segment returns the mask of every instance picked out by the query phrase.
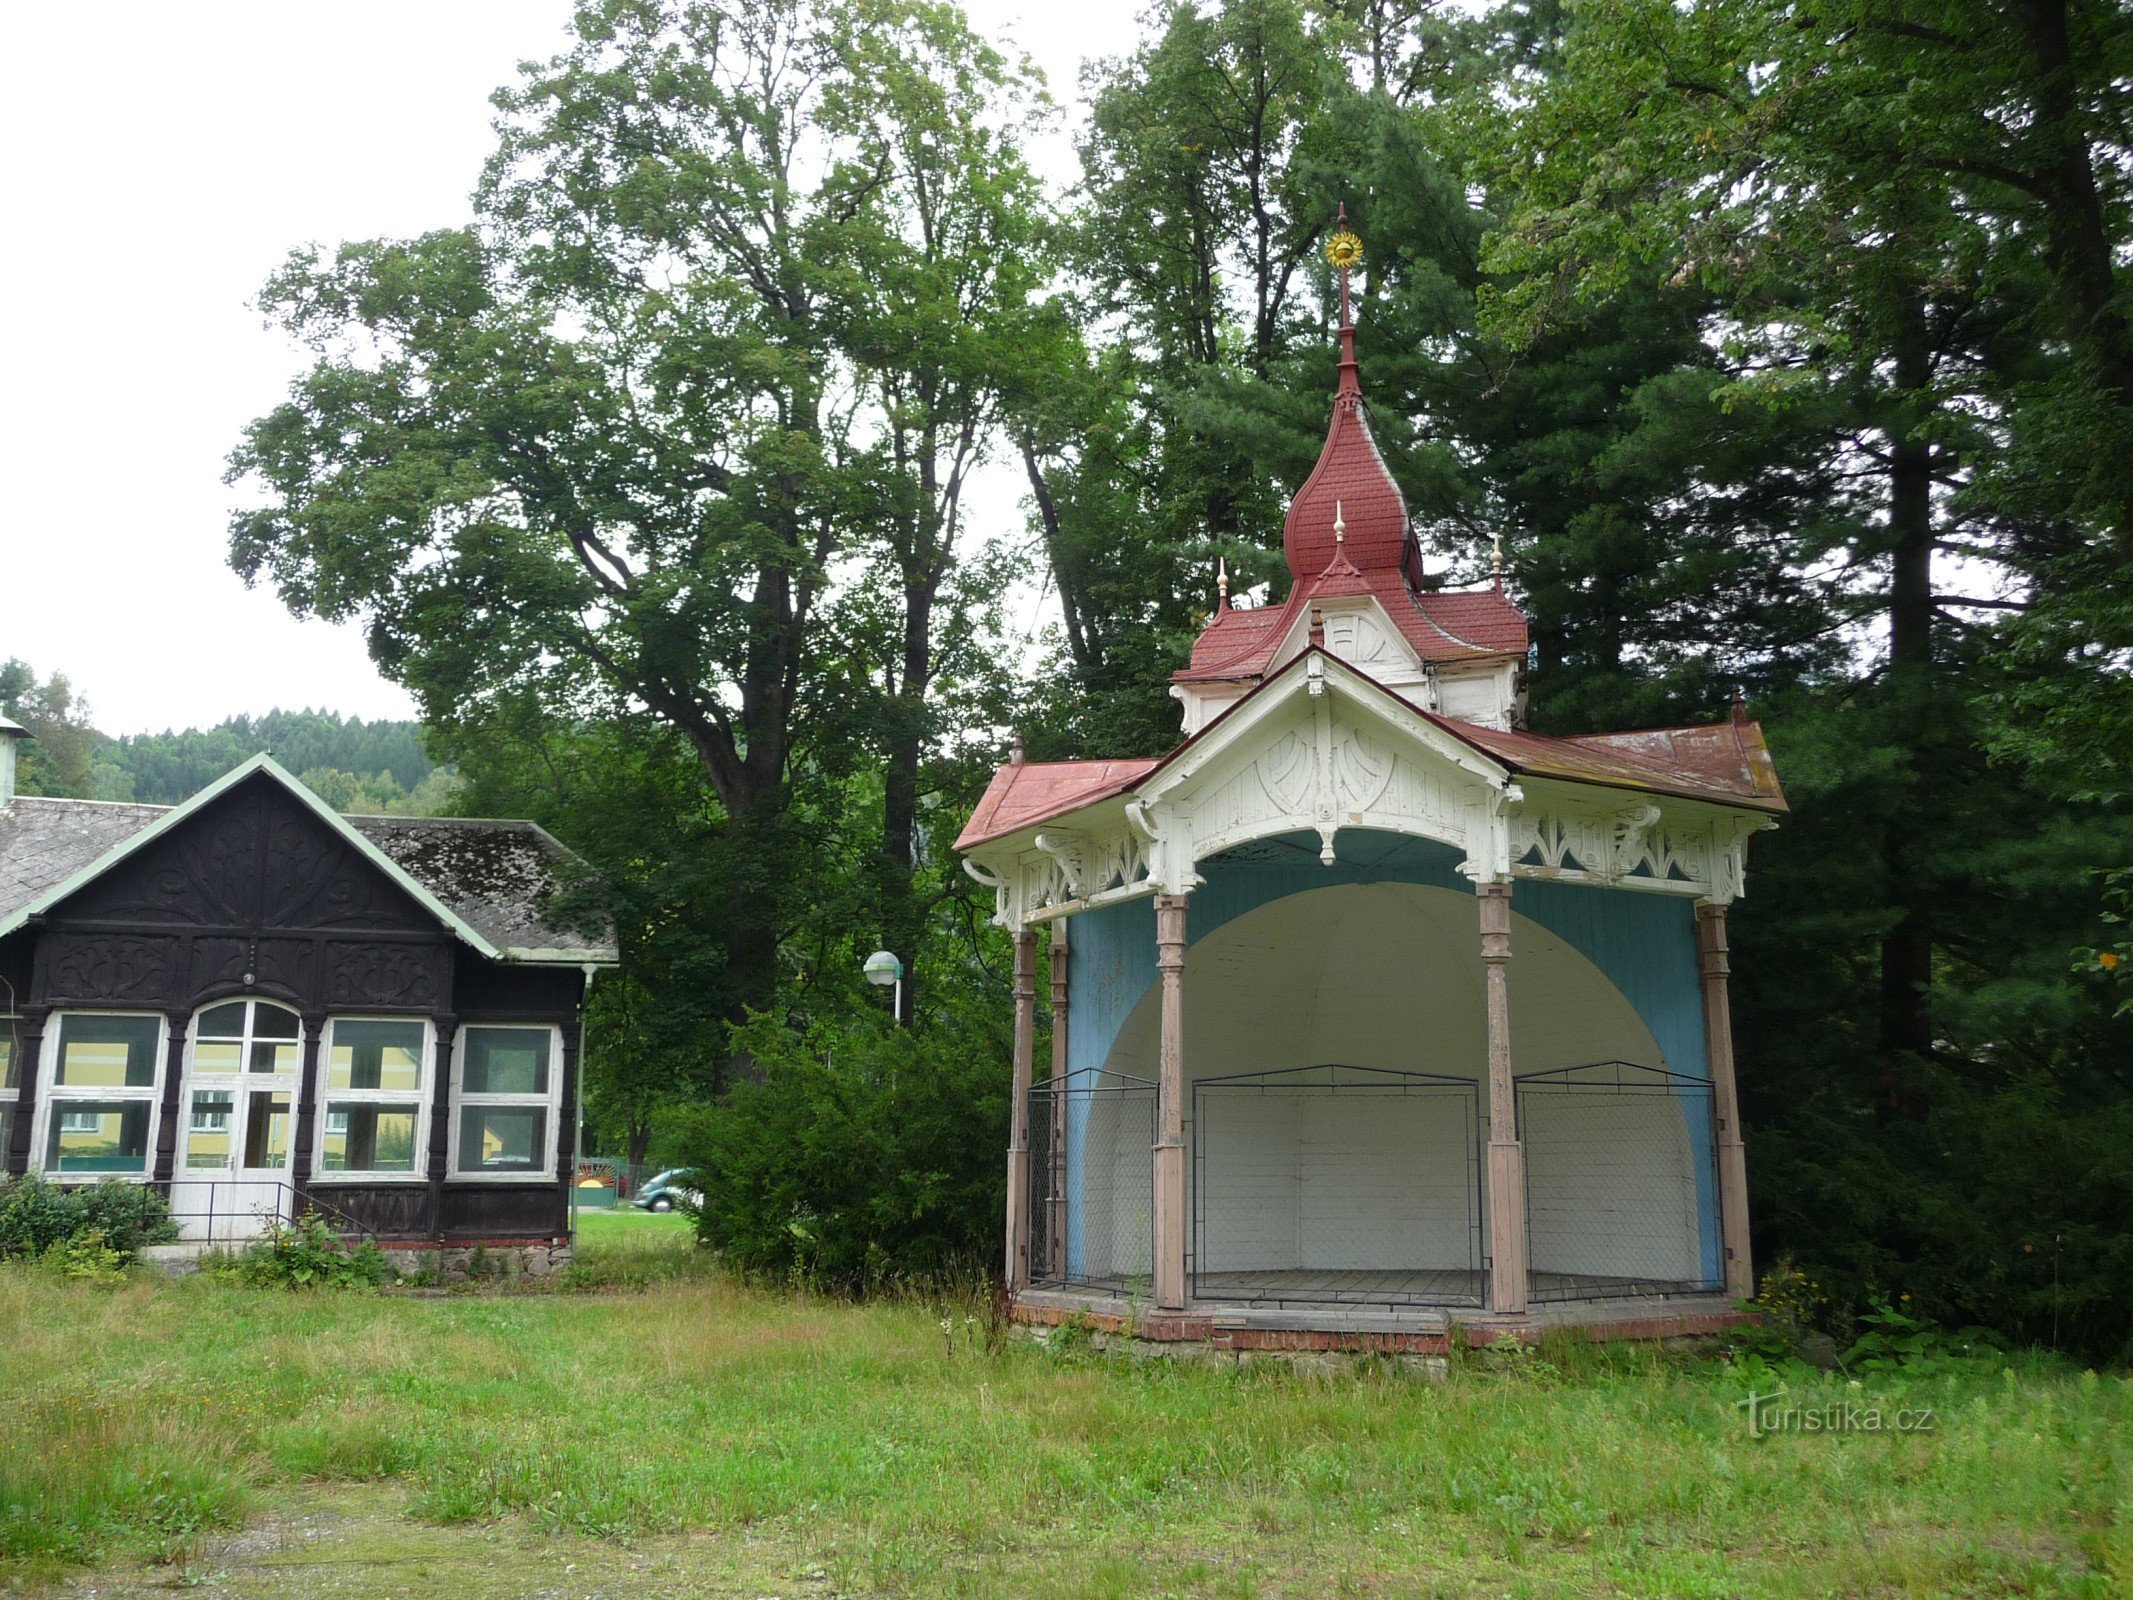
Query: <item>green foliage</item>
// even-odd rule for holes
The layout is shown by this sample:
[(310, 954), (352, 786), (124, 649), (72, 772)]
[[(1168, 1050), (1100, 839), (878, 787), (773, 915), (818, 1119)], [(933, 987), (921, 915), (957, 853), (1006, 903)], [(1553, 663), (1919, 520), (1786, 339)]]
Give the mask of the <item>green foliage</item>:
[(57, 672), (41, 682), (25, 660), (11, 658), (0, 662), (0, 713), (20, 723), (33, 737), (18, 747), (17, 788), (23, 794), (91, 799), (99, 794), (98, 755), (106, 740), (93, 728), (90, 709), (74, 692), (68, 679)]
[(167, 1200), (153, 1186), (116, 1179), (105, 1179), (70, 1191), (81, 1212), (85, 1231), (96, 1231), (108, 1246), (123, 1256), (132, 1257), (142, 1246), (171, 1242), (178, 1237), (177, 1225), (171, 1217)]
[(1861, 1332), (1841, 1361), (1846, 1372), (1868, 1373), (1901, 1371), (1919, 1373), (1953, 1362), (1989, 1362), (1997, 1369), (2004, 1355), (1990, 1336), (1977, 1329), (1965, 1334), (1952, 1334), (1881, 1299), (1859, 1318)]
[(294, 1289), (376, 1289), (386, 1282), (391, 1272), (382, 1251), (373, 1241), (344, 1242), (319, 1215), (311, 1214), (292, 1222), (272, 1221), (263, 1235), (225, 1265), (224, 1271), (249, 1286)]
[(127, 1257), (109, 1244), (100, 1229), (90, 1227), (74, 1232), (50, 1247), (37, 1259), (42, 1268), (63, 1278), (86, 1282), (115, 1282), (121, 1277)]
[(103, 1251), (120, 1260), (130, 1259), (142, 1246), (173, 1241), (178, 1234), (165, 1199), (151, 1186), (112, 1177), (85, 1186), (61, 1187), (34, 1173), (0, 1179), (0, 1257), (35, 1257), (80, 1242), (86, 1258)]
[[(343, 718), (327, 711), (276, 711), (258, 717), (235, 716), (213, 727), (123, 737), (111, 742), (107, 759), (126, 784), (126, 791), (100, 797), (161, 804), (179, 803), (260, 752), (269, 753), (339, 810), (431, 814), (437, 809), (433, 776), (438, 769), (426, 751), (422, 726), (413, 722)], [(419, 809), (409, 806), (410, 796), (426, 797)]]
[(997, 1242), (1007, 1118), (1003, 1040), (997, 1025), (981, 1012), (914, 1032), (887, 1027), (800, 1033), (761, 1019), (742, 1035), (760, 1076), (695, 1113), (678, 1146), (703, 1178), (704, 1204), (697, 1224), (704, 1243), (741, 1271), (793, 1277), (818, 1286), (865, 1292), (898, 1282), (929, 1282), (989, 1267)]

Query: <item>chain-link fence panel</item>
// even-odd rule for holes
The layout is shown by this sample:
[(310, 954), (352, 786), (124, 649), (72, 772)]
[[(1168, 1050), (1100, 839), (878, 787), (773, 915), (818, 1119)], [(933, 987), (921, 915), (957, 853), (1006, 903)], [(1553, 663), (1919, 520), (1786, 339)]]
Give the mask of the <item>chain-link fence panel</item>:
[(1479, 1085), (1469, 1078), (1330, 1064), (1196, 1079), (1193, 1086), (1192, 1282), (1197, 1300), (1261, 1306), (1333, 1304), (1390, 1309), (1481, 1305), (1486, 1276), (1480, 1188)]
[(1514, 1082), (1519, 1136), (1524, 1147), (1529, 1248), (1529, 1299), (1535, 1303), (1711, 1291), (1723, 1286), (1717, 1235), (1715, 1135), (1711, 1084), (1706, 1080), (1630, 1062), (1608, 1061), (1517, 1076)]
[(1126, 1296), (1147, 1294), (1151, 1281), (1153, 1253), (1153, 1146), (1156, 1134), (1156, 1085), (1151, 1081), (1102, 1069), (1084, 1069), (1032, 1085), (1029, 1106), (1029, 1181), (1030, 1271), (1033, 1284), (1100, 1289)]

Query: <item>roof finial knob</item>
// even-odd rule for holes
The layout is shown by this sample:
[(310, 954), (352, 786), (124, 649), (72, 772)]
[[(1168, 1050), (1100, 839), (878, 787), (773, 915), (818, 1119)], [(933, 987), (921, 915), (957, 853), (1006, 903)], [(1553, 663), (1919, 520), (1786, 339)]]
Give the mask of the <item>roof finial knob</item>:
[(1333, 529), (1337, 546), (1344, 544), (1345, 525), (1341, 498), (1336, 498), (1336, 515), (1334, 520)]
[(1504, 565), (1501, 529), (1492, 532), (1492, 571), (1495, 583), (1498, 588), (1502, 588)]
[(1218, 555), (1218, 611), (1227, 611), (1230, 607), (1230, 583), (1226, 568), (1226, 558)]
[(1010, 765), (1023, 765), (1026, 760), (1025, 746), (1023, 737), (1018, 732), (1013, 740), (1009, 757)]
[(1737, 725), (1745, 725), (1749, 719), (1744, 691), (1740, 685), (1736, 684), (1733, 689), (1731, 699), (1731, 719)]
[(1311, 646), (1323, 649), (1325, 645), (1325, 629), (1323, 612), (1315, 605), (1310, 609), (1308, 641)]
[(1339, 271), (1340, 309), (1339, 337), (1340, 343), (1340, 374), (1338, 392), (1353, 397), (1360, 394), (1356, 378), (1355, 335), (1350, 287), (1350, 270), (1361, 263), (1363, 252), (1362, 241), (1348, 226), (1345, 207), (1343, 203), (1339, 206), (1335, 230), (1326, 243), (1326, 258)]

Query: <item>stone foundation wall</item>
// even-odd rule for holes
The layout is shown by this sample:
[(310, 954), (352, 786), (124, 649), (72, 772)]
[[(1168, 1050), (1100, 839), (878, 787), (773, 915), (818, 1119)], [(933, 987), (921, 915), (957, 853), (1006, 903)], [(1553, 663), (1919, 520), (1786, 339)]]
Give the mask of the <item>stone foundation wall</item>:
[(569, 1243), (503, 1241), (446, 1243), (441, 1250), (435, 1245), (387, 1243), (381, 1247), (388, 1263), (401, 1278), (449, 1284), (487, 1281), (508, 1282), (526, 1278), (545, 1278), (569, 1265), (575, 1253)]

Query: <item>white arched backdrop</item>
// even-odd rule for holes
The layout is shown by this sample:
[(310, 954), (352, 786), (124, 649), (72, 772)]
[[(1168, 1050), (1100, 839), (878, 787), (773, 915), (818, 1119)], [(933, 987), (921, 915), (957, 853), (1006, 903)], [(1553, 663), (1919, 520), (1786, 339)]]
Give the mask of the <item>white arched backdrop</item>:
[[(1289, 895), (1235, 916), (1189, 946), (1183, 986), (1187, 1108), (1207, 1125), (1187, 1125), (1198, 1274), (1265, 1271), (1427, 1271), (1478, 1267), (1487, 1210), (1477, 1143), (1488, 1139), (1484, 994), (1475, 896), (1428, 885), (1389, 882), (1330, 886)], [(1694, 1121), (1677, 1097), (1536, 1097), (1524, 1109), (1532, 1270), (1585, 1276), (1695, 1279), (1701, 1255)], [(1510, 983), (1514, 1072), (1522, 1074), (1609, 1060), (1670, 1067), (1632, 1004), (1587, 957), (1538, 922), (1514, 914)], [(1201, 1081), (1329, 1064), (1449, 1077), (1462, 1084), (1406, 1096), (1192, 1091)], [(1152, 986), (1127, 1014), (1105, 1066), (1146, 1081), (1158, 1077), (1159, 993)], [(1076, 1169), (1088, 1178), (1138, 1162), (1139, 1123), (1098, 1118), (1080, 1123)], [(1109, 1209), (1094, 1185), (1082, 1195), (1092, 1222)]]

